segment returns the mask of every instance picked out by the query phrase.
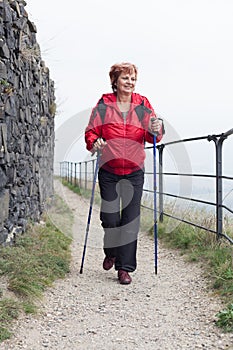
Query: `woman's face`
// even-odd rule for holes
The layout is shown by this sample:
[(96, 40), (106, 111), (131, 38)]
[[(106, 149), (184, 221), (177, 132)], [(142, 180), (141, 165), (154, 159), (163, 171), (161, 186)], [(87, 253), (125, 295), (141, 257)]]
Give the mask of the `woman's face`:
[(136, 82), (136, 77), (135, 73), (130, 73), (122, 72), (119, 76), (117, 82), (117, 93), (127, 94), (131, 94), (134, 91)]

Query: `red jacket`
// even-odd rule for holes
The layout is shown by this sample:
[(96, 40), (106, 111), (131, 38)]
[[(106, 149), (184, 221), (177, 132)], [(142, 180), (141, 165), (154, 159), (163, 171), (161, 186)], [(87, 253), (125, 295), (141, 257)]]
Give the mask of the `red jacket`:
[[(148, 130), (150, 118), (155, 115), (155, 113), (147, 98), (135, 93), (132, 94), (131, 105), (125, 120), (124, 119), (117, 105), (116, 95), (112, 93), (102, 95), (102, 98), (106, 106), (106, 110), (104, 122), (102, 122), (101, 117), (96, 107), (93, 110), (87, 127), (85, 131), (85, 138), (87, 150), (91, 151), (97, 138), (101, 137), (106, 140), (107, 144), (103, 149), (100, 161), (100, 167), (102, 167), (108, 171), (120, 175), (129, 174), (144, 167), (145, 152), (144, 147), (145, 142), (153, 143), (153, 136)], [(139, 119), (135, 109), (135, 108), (143, 102), (147, 109), (141, 121)], [(160, 134), (155, 138), (158, 143), (162, 137), (162, 129)]]

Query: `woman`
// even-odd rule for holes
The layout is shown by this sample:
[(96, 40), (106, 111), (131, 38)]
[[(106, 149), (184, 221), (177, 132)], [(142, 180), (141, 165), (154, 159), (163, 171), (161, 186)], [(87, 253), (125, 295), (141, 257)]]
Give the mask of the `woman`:
[(145, 157), (144, 142), (153, 143), (153, 134), (157, 135), (157, 143), (162, 139), (162, 123), (156, 116), (152, 107), (146, 98), (134, 92), (138, 72), (136, 65), (129, 63), (121, 63), (112, 66), (109, 73), (113, 93), (104, 94), (93, 110), (87, 127), (85, 131), (86, 148), (93, 153), (98, 151), (100, 155), (100, 166), (98, 176), (101, 198), (101, 206), (100, 217), (104, 231), (104, 249), (105, 257), (103, 263), (103, 269), (110, 270), (114, 265), (118, 273), (118, 279), (121, 284), (130, 284), (132, 280), (129, 274), (136, 269), (136, 261), (137, 239), (140, 223), (140, 206), (144, 180), (144, 161)]

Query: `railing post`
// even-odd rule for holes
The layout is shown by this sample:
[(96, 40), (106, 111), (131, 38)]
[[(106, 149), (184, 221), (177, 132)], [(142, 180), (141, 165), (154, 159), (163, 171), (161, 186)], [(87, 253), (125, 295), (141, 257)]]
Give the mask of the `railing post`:
[(62, 162), (58, 163), (60, 164), (60, 178), (62, 178)]
[(77, 185), (77, 178), (76, 180), (77, 174), (77, 163), (74, 163), (75, 171), (74, 169), (75, 174), (74, 172), (75, 179), (74, 177), (74, 184), (76, 188)]
[(216, 205), (217, 203), (216, 211), (217, 209), (216, 216), (216, 223), (217, 239), (219, 239), (222, 232), (223, 223), (222, 220), (222, 143), (220, 138), (216, 143)]
[(73, 162), (71, 162), (71, 171), (70, 182), (72, 186), (73, 184)]
[(83, 163), (79, 162), (79, 186), (81, 190), (82, 186), (82, 178), (81, 180), (82, 174), (82, 169), (81, 168), (82, 164)]
[(214, 135), (212, 135), (208, 137), (208, 141), (214, 141), (215, 145), (216, 153), (216, 227), (217, 239), (219, 240), (223, 232), (223, 207), (222, 209), (223, 202), (222, 181), (222, 149), (223, 141), (228, 137), (223, 134), (219, 137), (219, 139)]
[(163, 205), (164, 204), (163, 201), (163, 150), (165, 146), (162, 144), (158, 146), (157, 146), (159, 153), (159, 221), (162, 222), (163, 222), (163, 214), (164, 210)]
[(61, 173), (62, 181), (65, 177), (65, 169), (64, 171), (65, 167), (65, 163), (64, 160), (61, 164)]
[(66, 181), (69, 182), (69, 162), (66, 162)]
[(65, 170), (66, 163), (64, 162), (62, 162), (62, 179), (65, 180), (65, 173), (66, 175)]
[(70, 183), (70, 162), (68, 162), (68, 183)]
[(87, 190), (87, 161), (85, 161), (85, 190)]

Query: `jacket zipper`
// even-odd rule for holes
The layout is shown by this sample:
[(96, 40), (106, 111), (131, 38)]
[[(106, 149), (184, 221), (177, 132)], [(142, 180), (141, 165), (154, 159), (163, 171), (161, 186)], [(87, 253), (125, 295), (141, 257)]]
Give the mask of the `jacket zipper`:
[(124, 120), (124, 124), (123, 122), (124, 127), (123, 130), (124, 144), (124, 150), (123, 165), (123, 171), (125, 176), (125, 143), (126, 129), (126, 121), (128, 114), (128, 112), (125, 118), (123, 118)]
[(125, 118), (123, 117), (122, 113), (115, 108), (114, 108), (117, 113), (120, 117), (122, 120), (123, 118), (123, 138), (124, 142), (123, 143), (124, 151), (122, 160), (123, 174), (124, 176), (125, 174), (125, 140), (126, 132), (127, 118), (132, 111), (130, 109), (128, 112)]

